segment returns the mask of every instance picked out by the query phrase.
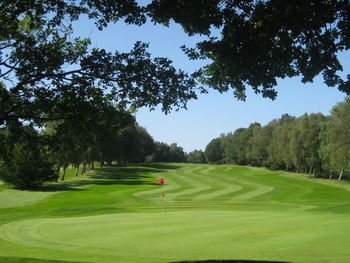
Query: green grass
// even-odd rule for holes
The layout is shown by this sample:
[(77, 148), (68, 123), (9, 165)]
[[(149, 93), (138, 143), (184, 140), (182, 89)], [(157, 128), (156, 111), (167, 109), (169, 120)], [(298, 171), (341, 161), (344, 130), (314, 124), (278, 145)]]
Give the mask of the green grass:
[[(310, 178), (292, 173), (274, 172), (259, 168), (184, 164), (148, 164), (127, 167), (98, 169), (85, 176), (69, 176), (66, 182), (53, 184), (34, 192), (12, 190), (1, 184), (0, 193), (0, 262), (16, 263), (21, 262), (27, 263), (101, 262), (144, 262), (157, 263), (180, 262), (291, 262), (295, 263), (330, 262), (342, 263), (350, 262), (350, 183)], [(165, 186), (156, 185), (156, 178), (165, 178)], [(160, 196), (167, 192), (166, 200)]]

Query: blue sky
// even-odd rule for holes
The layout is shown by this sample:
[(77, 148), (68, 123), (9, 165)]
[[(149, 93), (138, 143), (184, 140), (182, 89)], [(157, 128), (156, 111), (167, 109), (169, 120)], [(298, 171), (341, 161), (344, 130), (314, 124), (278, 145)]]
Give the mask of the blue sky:
[[(136, 115), (137, 120), (140, 125), (146, 128), (155, 140), (170, 143), (176, 143), (184, 148), (186, 152), (196, 149), (204, 149), (211, 139), (219, 136), (223, 133), (233, 132), (237, 128), (246, 127), (253, 122), (258, 122), (264, 125), (275, 118), (279, 118), (282, 114), (287, 113), (295, 116), (299, 116), (305, 113), (313, 113), (320, 112), (327, 115), (333, 106), (344, 99), (345, 95), (334, 88), (325, 87), (322, 77), (317, 77), (313, 83), (304, 84), (297, 78), (280, 80), (277, 87), (278, 95), (275, 101), (265, 99), (248, 89), (246, 102), (237, 101), (230, 92), (221, 94), (213, 90), (207, 94), (199, 95), (198, 100), (189, 101), (187, 110), (174, 111), (166, 115), (158, 108), (152, 112), (145, 108), (139, 109)], [(159, 25), (147, 24), (141, 27), (126, 25), (122, 23), (113, 24), (103, 31), (98, 31), (91, 22), (82, 18), (75, 25), (77, 35), (92, 38), (92, 46), (112, 51), (116, 50), (123, 51), (129, 51), (137, 40), (149, 43), (149, 50), (152, 56), (161, 56), (170, 58), (176, 67), (192, 72), (204, 63), (200, 61), (189, 61), (186, 55), (180, 50), (180, 46), (184, 44), (192, 47), (201, 37), (188, 37), (177, 24), (172, 25), (168, 28)], [(344, 67), (343, 76), (350, 73), (350, 52), (338, 55)]]

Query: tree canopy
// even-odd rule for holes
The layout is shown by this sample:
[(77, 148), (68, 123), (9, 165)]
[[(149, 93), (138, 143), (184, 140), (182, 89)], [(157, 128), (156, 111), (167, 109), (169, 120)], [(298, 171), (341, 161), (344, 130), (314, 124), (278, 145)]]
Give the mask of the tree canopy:
[(79, 19), (80, 15), (85, 14), (96, 21), (97, 26), (101, 29), (111, 20), (115, 21), (124, 17), (126, 23), (142, 24), (145, 18), (134, 1), (62, 1), (26, 1), (0, 1), (0, 77), (2, 81), (0, 88), (1, 101), (0, 114), (0, 126), (12, 121), (23, 120), (31, 121), (39, 124), (43, 121), (85, 117), (89, 114), (84, 106), (94, 107), (94, 111), (102, 107), (106, 101), (116, 104), (123, 108), (147, 106), (152, 107), (161, 104), (164, 112), (168, 112), (172, 107), (183, 107), (188, 99), (195, 98), (194, 88), (196, 83), (193, 77), (184, 72), (173, 67), (171, 61), (166, 58), (152, 58), (148, 52), (146, 43), (136, 42), (129, 52), (123, 53), (116, 51), (112, 53), (103, 49), (91, 48), (89, 39), (83, 39), (73, 36), (72, 21)]
[[(349, 94), (350, 90), (350, 75), (344, 80), (338, 74), (343, 68), (337, 58), (337, 53), (350, 48), (350, 2), (343, 0), (302, 1), (298, 0), (284, 2), (273, 0), (260, 1), (204, 0), (185, 1), (181, 0), (153, 0), (144, 5), (135, 0), (102, 1), (98, 0), (38, 0), (15, 1), (5, 0), (0, 3), (0, 92), (0, 126), (14, 120), (25, 120), (37, 122), (70, 118), (67, 114), (71, 106), (85, 103), (98, 108), (97, 101), (102, 98), (125, 107), (154, 107), (161, 104), (163, 111), (168, 112), (173, 108), (185, 107), (188, 100), (196, 98), (196, 92), (212, 88), (222, 92), (231, 90), (238, 99), (245, 99), (245, 90), (249, 86), (266, 97), (275, 99), (277, 78), (302, 76), (302, 82), (311, 82), (316, 75), (322, 73), (326, 84)], [(172, 66), (172, 62), (166, 58), (151, 58), (146, 43), (138, 42), (127, 52), (108, 52), (104, 49), (92, 48), (89, 40), (74, 36), (72, 23), (82, 15), (87, 15), (101, 31), (110, 23), (122, 20), (127, 24), (143, 25), (146, 21), (168, 25), (172, 21), (181, 24), (189, 36), (199, 34), (208, 37), (193, 47), (182, 47), (190, 59), (208, 59), (209, 64), (196, 72), (190, 74)], [(86, 116), (86, 112), (82, 109), (72, 112), (77, 116)]]
[[(346, 97), (344, 101), (334, 106), (329, 116), (325, 116), (320, 113), (305, 114), (299, 117), (294, 117), (287, 114), (282, 115), (281, 118), (273, 120), (263, 127), (258, 123), (251, 123), (248, 128), (240, 128), (231, 133), (213, 139), (207, 144), (205, 152), (208, 163), (225, 163), (241, 165), (264, 166), (271, 169), (301, 172), (312, 174), (314, 176), (328, 176), (328, 172), (332, 175), (333, 172), (339, 173), (339, 181), (343, 176), (344, 172), (349, 169), (350, 165), (350, 116), (350, 98)], [(192, 158), (188, 158), (188, 162), (197, 162)]]
[[(0, 143), (11, 147), (0, 149), (1, 164), (19, 166), (24, 172), (23, 159), (5, 159), (13, 154), (20, 156), (41, 156), (36, 164), (52, 175), (52, 163), (45, 154), (50, 149), (54, 152), (59, 166), (67, 167), (68, 160), (76, 166), (98, 159), (109, 162), (119, 158), (136, 161), (143, 160), (151, 151), (153, 143), (151, 137), (139, 127), (135, 126), (132, 114), (138, 108), (146, 106), (152, 109), (159, 105), (166, 114), (173, 109), (185, 108), (188, 101), (197, 98), (198, 92), (207, 92), (210, 88), (223, 92), (231, 91), (236, 98), (245, 100), (245, 92), (248, 87), (268, 98), (274, 99), (278, 93), (275, 89), (279, 78), (301, 76), (303, 82), (311, 82), (318, 74), (322, 74), (327, 85), (350, 95), (350, 73), (346, 78), (339, 76), (343, 68), (337, 57), (338, 52), (350, 49), (350, 2), (346, 0), (296, 0), (285, 2), (274, 0), (257, 1), (253, 0), (151, 0), (147, 2), (132, 0), (2, 0), (0, 4)], [(190, 59), (208, 61), (207, 65), (194, 72), (186, 72), (173, 66), (172, 60), (165, 57), (153, 57), (148, 51), (148, 44), (138, 41), (127, 52), (113, 51), (93, 47), (89, 38), (82, 38), (74, 32), (73, 22), (85, 16), (94, 22), (99, 30), (103, 30), (110, 24), (121, 20), (125, 23), (141, 26), (148, 22), (169, 26), (173, 22), (180, 24), (189, 36), (201, 35), (203, 40), (191, 47), (181, 46)], [(297, 140), (306, 126), (312, 127), (313, 133), (308, 138), (308, 147), (319, 147), (320, 142), (312, 136), (321, 130), (314, 118), (305, 117), (293, 134), (288, 134), (287, 142), (292, 144), (287, 154), (278, 159), (281, 138), (275, 138), (276, 148), (271, 143), (266, 151), (266, 138), (274, 134), (273, 124), (269, 125), (270, 130), (258, 124), (236, 132), (230, 138), (213, 141), (213, 149), (208, 148), (205, 154), (209, 162), (219, 163), (227, 159), (249, 164), (262, 165), (268, 161), (277, 168), (282, 166), (317, 169), (319, 165), (318, 151), (304, 152), (308, 163), (301, 163), (300, 149), (307, 147)], [(175, 144), (169, 145), (156, 144), (154, 151), (177, 161), (186, 161), (183, 149)], [(224, 147), (239, 142), (246, 142), (241, 151), (229, 150)], [(51, 123), (55, 123), (53, 131), (45, 136), (39, 133), (38, 127), (48, 129)], [(28, 127), (36, 131), (23, 142), (18, 134), (28, 133)], [(37, 140), (41, 147), (30, 152), (32, 139)], [(216, 151), (217, 155), (214, 159), (207, 156)], [(125, 147), (126, 140), (134, 147)], [(66, 148), (70, 141), (75, 147)], [(285, 131), (285, 127), (281, 125), (280, 129)]]
[(208, 59), (212, 62), (204, 67), (201, 82), (222, 92), (233, 90), (235, 96), (240, 99), (244, 99), (246, 87), (251, 86), (255, 92), (260, 93), (265, 97), (275, 98), (277, 94), (274, 88), (277, 84), (277, 79), (286, 77), (301, 76), (303, 82), (311, 82), (317, 74), (322, 74), (325, 82), (328, 86), (335, 87), (349, 95), (350, 89), (350, 74), (346, 79), (342, 79), (337, 72), (342, 70), (342, 66), (337, 58), (337, 52), (350, 49), (350, 2), (345, 0), (316, 0), (306, 1), (298, 0), (288, 1), (268, 0), (260, 1), (250, 0), (246, 1), (236, 0), (199, 0), (189, 1), (157, 0), (150, 3), (152, 20), (167, 24), (171, 20), (181, 24), (189, 35), (203, 34), (208, 36), (207, 40), (201, 41), (194, 47), (182, 47), (191, 59)]

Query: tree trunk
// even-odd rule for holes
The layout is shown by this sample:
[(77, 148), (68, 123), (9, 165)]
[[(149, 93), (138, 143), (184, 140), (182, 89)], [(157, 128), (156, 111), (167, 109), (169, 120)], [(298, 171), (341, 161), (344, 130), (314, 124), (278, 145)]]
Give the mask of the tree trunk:
[(311, 175), (312, 171), (312, 167), (310, 167), (309, 171), (309, 175)]
[(79, 163), (77, 164), (76, 165), (76, 171), (75, 175), (77, 178), (78, 175), (80, 163)]
[(63, 172), (62, 176), (61, 181), (64, 181), (66, 173), (66, 169), (67, 167), (65, 164), (63, 167)]
[(58, 166), (57, 177), (56, 181), (57, 183), (60, 175), (60, 170), (61, 166), (60, 165)]
[(100, 164), (100, 168), (103, 168), (104, 161), (101, 161)]
[(82, 171), (81, 170), (81, 175), (84, 175), (86, 172), (86, 164), (84, 161)]
[(329, 180), (333, 179), (332, 178), (332, 169), (330, 173)]
[(89, 161), (87, 171), (89, 172), (91, 169), (91, 163)]
[(94, 170), (95, 169), (94, 164), (94, 162), (92, 162), (91, 165), (91, 170)]
[(343, 167), (338, 178), (338, 181), (341, 181), (342, 176), (344, 171), (344, 169)]
[(313, 177), (316, 177), (316, 167), (313, 171)]

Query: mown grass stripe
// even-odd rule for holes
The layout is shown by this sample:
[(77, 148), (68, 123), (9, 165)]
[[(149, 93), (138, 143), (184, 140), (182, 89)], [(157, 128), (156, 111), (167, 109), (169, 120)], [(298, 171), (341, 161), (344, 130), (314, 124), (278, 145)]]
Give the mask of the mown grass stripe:
[[(129, 167), (104, 168), (81, 178), (75, 178), (59, 185), (63, 189), (48, 198), (32, 203), (31, 205), (0, 209), (0, 248), (2, 256), (15, 257), (51, 259), (69, 262), (77, 261), (92, 262), (129, 262), (166, 263), (186, 260), (191, 261), (223, 259), (230, 260), (283, 261), (297, 263), (317, 263), (321, 261), (325, 263), (350, 263), (350, 251), (348, 247), (350, 240), (350, 192), (343, 188), (304, 177), (300, 175), (286, 175), (282, 172), (272, 172), (258, 168), (223, 166), (176, 164), (142, 164)], [(167, 185), (161, 186), (155, 185), (156, 178), (164, 177)], [(163, 200), (160, 195), (167, 191), (169, 199)]]

